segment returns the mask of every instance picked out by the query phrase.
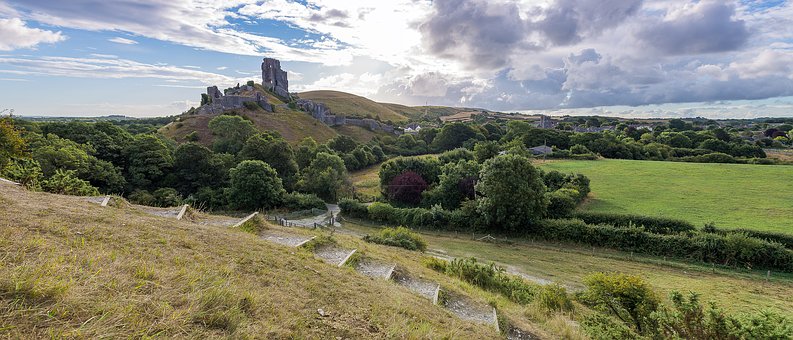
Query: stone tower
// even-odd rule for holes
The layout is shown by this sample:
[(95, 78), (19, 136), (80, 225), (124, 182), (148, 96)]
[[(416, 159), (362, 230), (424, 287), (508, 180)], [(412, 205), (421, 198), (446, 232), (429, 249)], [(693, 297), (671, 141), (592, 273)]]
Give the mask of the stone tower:
[(288, 86), (287, 72), (281, 69), (279, 60), (271, 58), (264, 58), (261, 66), (262, 72), (262, 85), (266, 88), (285, 98), (290, 98)]

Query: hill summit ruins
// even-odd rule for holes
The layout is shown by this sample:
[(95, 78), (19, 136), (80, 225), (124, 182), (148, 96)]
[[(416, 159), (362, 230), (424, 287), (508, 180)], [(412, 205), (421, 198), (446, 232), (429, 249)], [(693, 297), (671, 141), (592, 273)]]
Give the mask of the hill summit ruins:
[[(202, 95), (201, 106), (195, 111), (199, 114), (215, 114), (230, 110), (243, 108), (247, 102), (251, 102), (261, 106), (264, 110), (272, 112), (273, 108), (264, 94), (259, 91), (253, 86), (248, 85), (240, 86), (239, 84), (235, 87), (220, 91), (217, 86), (207, 87), (206, 93)], [(281, 69), (279, 60), (271, 58), (264, 58), (261, 65), (262, 75), (262, 86), (280, 96), (289, 99), (291, 97), (288, 91), (288, 77), (287, 72)]]

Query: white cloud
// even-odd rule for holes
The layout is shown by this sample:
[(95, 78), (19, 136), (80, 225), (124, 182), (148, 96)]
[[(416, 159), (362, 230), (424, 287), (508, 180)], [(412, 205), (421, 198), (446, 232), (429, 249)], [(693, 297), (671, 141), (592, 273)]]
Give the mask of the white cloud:
[(24, 48), (33, 48), (38, 45), (44, 43), (55, 43), (65, 40), (67, 37), (60, 32), (55, 32), (34, 28), (27, 27), (25, 22), (18, 18), (4, 19), (0, 18), (0, 51), (9, 51)]
[(108, 41), (121, 44), (132, 45), (138, 44), (138, 42), (134, 40), (129, 39), (120, 37), (113, 37), (115, 38), (108, 39)]

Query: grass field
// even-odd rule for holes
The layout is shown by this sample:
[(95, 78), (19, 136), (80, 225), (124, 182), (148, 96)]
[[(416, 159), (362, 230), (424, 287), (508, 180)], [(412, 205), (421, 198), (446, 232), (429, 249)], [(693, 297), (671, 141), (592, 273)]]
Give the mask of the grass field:
[(700, 226), (708, 222), (714, 222), (718, 227), (733, 228), (742, 228), (780, 232), (793, 233), (793, 166), (785, 166), (729, 164), (708, 164), (673, 162), (621, 160), (599, 160), (595, 161), (551, 161), (541, 165), (543, 169), (586, 174), (591, 180), (590, 199), (581, 207), (587, 210), (600, 212), (627, 213), (669, 217), (687, 220)]
[(407, 117), (381, 104), (366, 98), (348, 93), (336, 91), (310, 91), (297, 94), (300, 98), (313, 100), (326, 104), (334, 114), (352, 117), (366, 117), (369, 115), (374, 118), (378, 118), (383, 121), (403, 122), (407, 120)]
[[(686, 293), (692, 291), (701, 294), (702, 301), (714, 301), (727, 310), (734, 312), (748, 312), (767, 308), (793, 317), (793, 274), (772, 274), (770, 281), (765, 281), (765, 272), (739, 270), (678, 262), (661, 258), (642, 256), (607, 249), (582, 247), (514, 239), (512, 243), (492, 243), (473, 240), (471, 234), (430, 231), (420, 231), (432, 250), (440, 250), (453, 257), (474, 257), (482, 261), (493, 261), (503, 266), (509, 266), (523, 273), (578, 289), (583, 288), (582, 278), (594, 272), (619, 272), (638, 275), (646, 279), (654, 289), (665, 296), (673, 290)], [(363, 233), (372, 233), (379, 229), (375, 226), (356, 221), (352, 223), (346, 223), (345, 227)], [(482, 233), (475, 236), (482, 237)]]

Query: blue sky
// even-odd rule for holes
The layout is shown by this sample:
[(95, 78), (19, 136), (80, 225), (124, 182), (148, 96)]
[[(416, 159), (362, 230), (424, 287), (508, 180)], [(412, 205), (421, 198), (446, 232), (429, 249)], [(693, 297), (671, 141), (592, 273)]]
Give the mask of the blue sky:
[(476, 107), (505, 111), (548, 112), (555, 114), (600, 114), (642, 117), (726, 117), (793, 116), (793, 5), (790, 1), (652, 0), (396, 0), (382, 1), (354, 0), (257, 0), (208, 1), (204, 0), (136, 1), (69, 0), (0, 0), (0, 109), (11, 108), (21, 115), (89, 116), (113, 114), (156, 116), (177, 114), (197, 104), (205, 86), (226, 87), (249, 80), (259, 81), (261, 57), (278, 57), (289, 74), (290, 91), (329, 89), (352, 92), (375, 100), (413, 105), (428, 104)]

